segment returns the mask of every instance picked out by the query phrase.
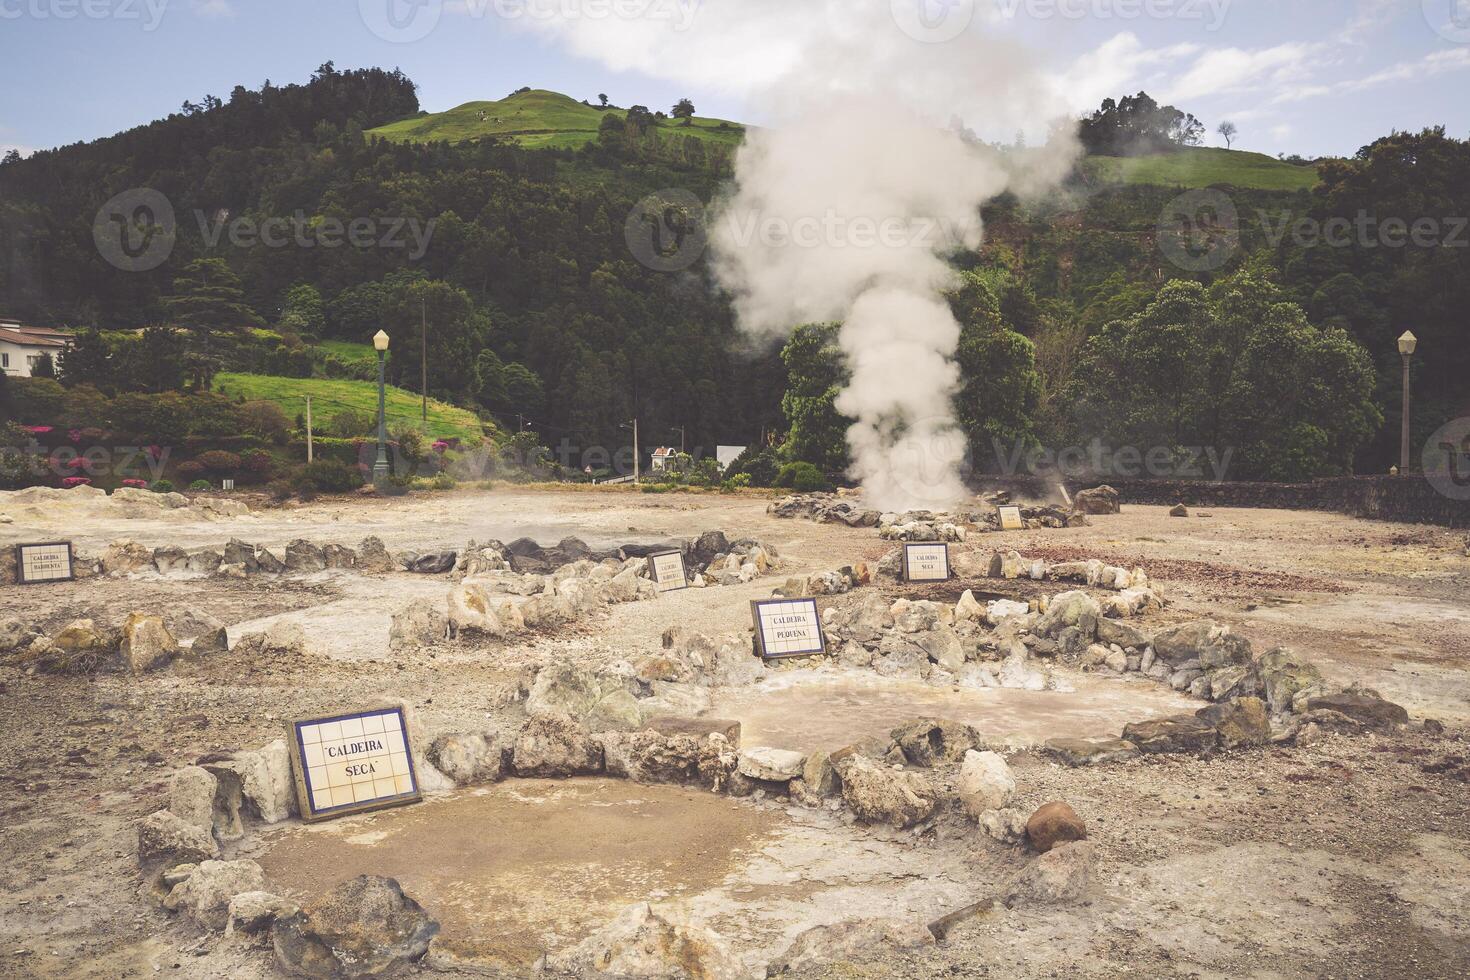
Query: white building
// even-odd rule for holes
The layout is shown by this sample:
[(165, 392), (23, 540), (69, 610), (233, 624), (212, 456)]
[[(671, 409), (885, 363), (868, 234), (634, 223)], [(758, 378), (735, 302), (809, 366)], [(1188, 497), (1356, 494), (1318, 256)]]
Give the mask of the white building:
[(43, 355), (50, 354), (54, 365), (58, 355), (68, 344), (70, 337), (69, 333), (49, 328), (38, 328), (23, 326), (17, 320), (0, 318), (0, 368), (7, 376), (30, 377)]

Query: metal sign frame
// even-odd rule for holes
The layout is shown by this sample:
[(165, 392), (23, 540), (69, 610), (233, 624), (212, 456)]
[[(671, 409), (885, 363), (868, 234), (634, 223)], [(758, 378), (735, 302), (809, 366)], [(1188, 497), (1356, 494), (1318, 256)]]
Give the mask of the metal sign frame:
[[(902, 575), (905, 582), (939, 582), (948, 581), (954, 577), (950, 561), (948, 542), (912, 542), (904, 544), (902, 555)], [(944, 573), (942, 577), (934, 578), (929, 577), (913, 578), (911, 571), (911, 549), (920, 549), (923, 548), (942, 548)]]
[[(323, 717), (307, 717), (294, 720), (288, 724), (288, 742), (291, 752), (293, 777), (301, 820), (309, 823), (421, 802), (422, 792), (413, 758), (412, 746), (405, 711), (401, 706), (385, 706)], [(314, 792), (324, 787), (314, 787), (307, 762), (303, 728), (382, 717), (393, 716), (403, 740), (403, 753), (406, 759), (410, 790), (349, 803), (318, 808), (314, 800)]]
[[(827, 643), (816, 601), (812, 597), (798, 599), (751, 600), (752, 619), (755, 631), (755, 642), (758, 655), (766, 660), (781, 659), (820, 655), (825, 655), (827, 651)], [(813, 648), (805, 647), (771, 652), (771, 644), (786, 641), (769, 641), (765, 634), (765, 626), (762, 616), (762, 609), (774, 606), (794, 606), (809, 607), (817, 635), (817, 646)]]
[[(23, 585), (76, 581), (74, 544), (69, 541), (20, 543), (15, 546), (16, 582)], [(66, 575), (62, 577), (30, 578), (26, 577), (25, 560), (25, 552), (30, 549), (53, 548), (66, 547)]]
[[(679, 591), (690, 587), (688, 571), (684, 558), (683, 552), (679, 550), (669, 550), (649, 554), (646, 558), (651, 579), (659, 592)], [(679, 559), (681, 578), (679, 584), (667, 584), (659, 577), (656, 559), (677, 555)]]

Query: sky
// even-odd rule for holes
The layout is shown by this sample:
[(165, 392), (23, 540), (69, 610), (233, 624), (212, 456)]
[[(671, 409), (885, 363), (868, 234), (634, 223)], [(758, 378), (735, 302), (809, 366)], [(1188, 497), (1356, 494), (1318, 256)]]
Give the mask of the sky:
[[(1462, 139), (1470, 130), (1470, 0), (557, 0), (0, 0), (0, 150), (45, 148), (102, 137), (160, 117), (208, 94), (226, 97), (234, 86), (305, 81), (318, 66), (399, 68), (418, 84), (422, 107), (437, 112), (473, 100), (501, 98), (522, 86), (551, 89), (590, 100), (606, 92), (615, 104), (668, 108), (681, 97), (691, 97), (701, 114), (760, 124), (779, 125), (783, 78), (812, 78), (809, 68), (832, 50), (851, 52), (854, 38), (873, 53), (872, 71), (917, 63), (911, 52), (892, 58), (898, 48), (915, 46), (933, 70), (894, 77), (894, 84), (927, 89), (926, 109), (942, 119), (955, 114), (984, 138), (1010, 140), (1019, 127), (1032, 139), (1045, 136), (1048, 115), (1081, 114), (1107, 98), (1143, 90), (1200, 118), (1209, 130), (1207, 145), (1223, 145), (1214, 129), (1225, 119), (1239, 127), (1234, 147), (1273, 154), (1348, 155), (1382, 134), (1440, 124)], [(1001, 56), (1024, 60), (1029, 81), (1024, 107), (943, 83), (953, 65)], [(844, 53), (843, 71), (863, 70)]]

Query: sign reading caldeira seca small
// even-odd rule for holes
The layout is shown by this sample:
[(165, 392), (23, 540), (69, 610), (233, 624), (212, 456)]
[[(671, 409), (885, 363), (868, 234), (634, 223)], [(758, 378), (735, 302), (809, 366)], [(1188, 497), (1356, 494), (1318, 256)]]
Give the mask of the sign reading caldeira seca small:
[(751, 601), (757, 651), (765, 659), (787, 658), (825, 653), (825, 639), (822, 629), (820, 616), (815, 599), (778, 599)]
[(297, 795), (302, 819), (309, 822), (416, 802), (422, 798), (414, 769), (403, 708), (387, 707), (323, 718), (301, 719), (291, 724), (289, 733)]
[(661, 592), (681, 590), (689, 587), (687, 572), (682, 552), (677, 550), (649, 554), (647, 561), (650, 573), (657, 590)]
[(73, 549), (70, 542), (53, 542), (49, 543), (21, 544), (15, 547), (16, 569), (16, 581), (20, 584), (33, 584), (49, 582), (70, 581), (74, 579)]
[(904, 580), (911, 582), (923, 582), (946, 581), (950, 578), (950, 571), (948, 545), (944, 543), (909, 543), (904, 546), (902, 567)]

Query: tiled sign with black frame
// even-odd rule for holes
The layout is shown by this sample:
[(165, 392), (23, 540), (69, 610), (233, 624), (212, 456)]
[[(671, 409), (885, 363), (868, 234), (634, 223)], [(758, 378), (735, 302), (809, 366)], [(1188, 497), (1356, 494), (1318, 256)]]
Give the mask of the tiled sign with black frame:
[(755, 632), (757, 651), (763, 659), (776, 659), (823, 654), (827, 649), (816, 599), (774, 599), (752, 601), (751, 606)]
[(37, 584), (51, 582), (71, 581), (75, 579), (73, 550), (71, 542), (49, 542), (45, 543), (21, 544), (15, 546), (16, 580), (18, 584)]
[(1001, 530), (1024, 530), (1024, 523), (1020, 508), (1016, 506), (1003, 506), (998, 508)]
[(647, 560), (650, 574), (658, 592), (676, 591), (688, 588), (689, 582), (683, 553), (677, 549), (648, 555)]
[(309, 822), (418, 802), (422, 797), (413, 763), (405, 717), (402, 707), (387, 707), (327, 717), (302, 719), (291, 723), (290, 736), (297, 793), (302, 819)]
[(926, 543), (905, 543), (902, 558), (903, 580), (910, 582), (936, 582), (949, 580), (951, 576), (948, 545), (944, 543)]

